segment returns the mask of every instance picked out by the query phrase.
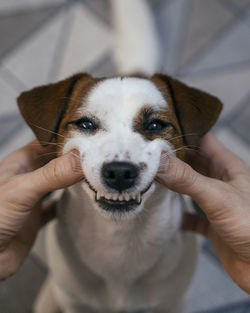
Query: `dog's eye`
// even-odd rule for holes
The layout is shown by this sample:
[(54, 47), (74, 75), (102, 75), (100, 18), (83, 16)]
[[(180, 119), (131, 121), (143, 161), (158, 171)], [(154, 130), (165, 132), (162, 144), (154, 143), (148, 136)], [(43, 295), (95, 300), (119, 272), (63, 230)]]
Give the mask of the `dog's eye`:
[(167, 127), (171, 127), (171, 123), (166, 122), (158, 119), (155, 119), (150, 121), (144, 125), (144, 130), (149, 131), (160, 131), (166, 128)]
[(81, 130), (90, 132), (95, 131), (98, 127), (95, 123), (95, 122), (88, 118), (84, 118), (77, 120), (74, 124)]

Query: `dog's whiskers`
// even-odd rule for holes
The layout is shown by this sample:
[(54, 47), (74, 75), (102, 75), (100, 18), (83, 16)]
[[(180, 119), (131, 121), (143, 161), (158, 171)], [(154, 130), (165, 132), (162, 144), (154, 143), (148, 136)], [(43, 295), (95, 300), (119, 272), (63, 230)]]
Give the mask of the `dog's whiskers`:
[(199, 147), (195, 145), (185, 145), (183, 146), (178, 148), (174, 150), (173, 149), (173, 153), (175, 153), (182, 150), (197, 151), (198, 148), (199, 150)]
[(46, 131), (50, 133), (54, 134), (63, 138), (67, 138), (66, 137), (56, 132), (54, 132), (52, 131), (37, 125), (32, 123), (33, 126), (44, 131)]
[(176, 139), (183, 138), (184, 138), (188, 136), (195, 136), (198, 134), (196, 133), (189, 133), (185, 134), (173, 137), (168, 140), (171, 141)]
[(45, 156), (52, 155), (52, 154), (57, 155), (57, 152), (47, 152), (49, 153), (44, 153), (38, 156), (37, 158), (40, 158)]
[[(169, 153), (167, 152), (165, 152), (161, 154), (160, 160), (160, 164), (158, 168), (157, 174), (161, 174), (165, 173), (167, 169), (169, 164), (169, 159), (168, 157)], [(175, 153), (182, 150), (194, 151), (197, 152), (199, 148), (198, 146), (194, 145), (184, 145), (172, 151), (171, 152), (171, 153)]]

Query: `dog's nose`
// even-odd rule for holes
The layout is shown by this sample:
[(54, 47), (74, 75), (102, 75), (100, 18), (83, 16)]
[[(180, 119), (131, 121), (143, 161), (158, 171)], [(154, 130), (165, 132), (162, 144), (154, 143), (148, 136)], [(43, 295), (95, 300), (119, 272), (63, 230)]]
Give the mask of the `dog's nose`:
[(129, 188), (133, 186), (139, 174), (139, 168), (135, 165), (131, 163), (125, 162), (110, 162), (112, 163), (107, 163), (103, 165), (102, 172), (102, 176), (106, 184), (110, 187), (120, 192)]

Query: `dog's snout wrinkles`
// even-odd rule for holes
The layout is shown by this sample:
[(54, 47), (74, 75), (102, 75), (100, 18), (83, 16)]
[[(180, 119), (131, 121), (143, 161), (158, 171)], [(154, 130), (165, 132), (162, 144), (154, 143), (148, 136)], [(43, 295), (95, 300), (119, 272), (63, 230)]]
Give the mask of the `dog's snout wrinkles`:
[(103, 165), (102, 171), (102, 175), (105, 182), (108, 186), (120, 192), (125, 190), (133, 186), (139, 174), (139, 170), (137, 166), (131, 163), (125, 162), (110, 162), (112, 163), (107, 163)]

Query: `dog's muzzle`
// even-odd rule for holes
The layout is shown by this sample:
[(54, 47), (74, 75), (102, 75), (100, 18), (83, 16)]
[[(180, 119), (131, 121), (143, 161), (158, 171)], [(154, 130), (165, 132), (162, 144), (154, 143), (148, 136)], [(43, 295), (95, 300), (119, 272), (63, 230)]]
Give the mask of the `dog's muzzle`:
[(127, 162), (110, 162), (103, 165), (101, 172), (103, 182), (112, 192), (106, 196), (99, 196), (97, 192), (96, 200), (100, 207), (107, 211), (118, 212), (126, 212), (131, 211), (137, 206), (141, 203), (141, 194), (131, 193), (127, 193), (126, 191), (134, 187), (136, 183), (139, 176), (139, 168), (135, 165), (131, 163)]
[(119, 162), (115, 161), (108, 163), (104, 163), (101, 170), (101, 179), (106, 190), (106, 192), (101, 192), (95, 189), (85, 177), (84, 180), (88, 186), (95, 194), (95, 201), (103, 210), (111, 212), (123, 213), (132, 211), (136, 209), (141, 203), (143, 194), (147, 192), (150, 188), (153, 182), (149, 183), (147, 187), (143, 190), (139, 191), (135, 188), (138, 183), (140, 174), (140, 170), (138, 166), (132, 163), (126, 162)]

